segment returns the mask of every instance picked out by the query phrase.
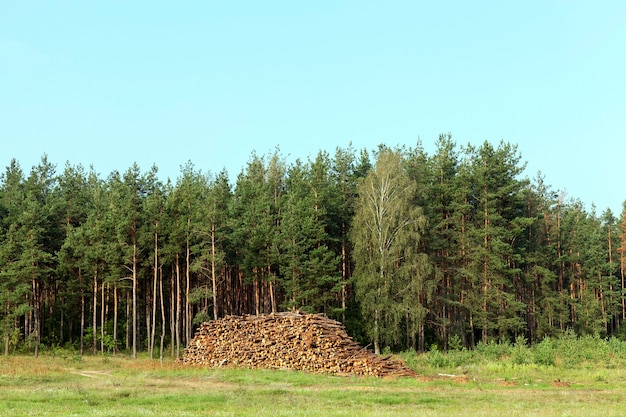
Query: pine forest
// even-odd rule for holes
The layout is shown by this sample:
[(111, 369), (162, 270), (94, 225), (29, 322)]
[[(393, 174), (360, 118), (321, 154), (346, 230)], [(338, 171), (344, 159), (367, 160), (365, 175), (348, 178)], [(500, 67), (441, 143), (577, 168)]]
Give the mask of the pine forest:
[(532, 344), (565, 332), (625, 338), (626, 214), (586, 209), (583, 202), (551, 188), (540, 172), (532, 179), (524, 177), (525, 164), (516, 145), (507, 143), (460, 146), (447, 134), (439, 136), (432, 156), (419, 143), (413, 148), (380, 146), (374, 151), (338, 148), (332, 153), (322, 150), (313, 158), (288, 163), (278, 150), (264, 156), (252, 153), (245, 168), (233, 179), (225, 170), (217, 173), (186, 163), (175, 181), (161, 182), (156, 165), (145, 171), (136, 165), (103, 177), (93, 169), (67, 163), (61, 171), (44, 156), (28, 173), (13, 159), (0, 177), (0, 330), (4, 355), (67, 346), (85, 352), (179, 357), (201, 323), (230, 315), (267, 314), (293, 310), (324, 314), (343, 323), (349, 335), (378, 353), (385, 349), (424, 351), (435, 345), (444, 350), (451, 346), (475, 347), (481, 343), (516, 340), (520, 336)]

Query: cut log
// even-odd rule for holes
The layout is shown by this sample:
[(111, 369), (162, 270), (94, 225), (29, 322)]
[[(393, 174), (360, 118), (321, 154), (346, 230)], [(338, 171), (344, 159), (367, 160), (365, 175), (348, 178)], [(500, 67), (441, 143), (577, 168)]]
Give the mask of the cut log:
[(343, 375), (367, 375), (380, 377), (393, 376), (416, 376), (415, 372), (404, 366), (402, 362), (388, 356), (382, 357), (362, 347), (348, 336), (342, 324), (319, 314), (306, 314), (298, 312), (286, 312), (257, 316), (252, 315), (238, 316), (228, 316), (218, 320), (206, 322), (201, 325), (179, 361), (184, 364), (213, 367), (234, 366), (253, 368), (282, 369), (302, 370), (307, 372)]

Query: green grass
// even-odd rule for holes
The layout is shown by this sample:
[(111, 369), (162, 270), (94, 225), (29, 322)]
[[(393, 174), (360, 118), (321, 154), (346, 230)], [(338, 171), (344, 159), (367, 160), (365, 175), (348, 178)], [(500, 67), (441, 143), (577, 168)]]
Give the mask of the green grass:
[(486, 359), (477, 353), (459, 352), (448, 354), (443, 367), (434, 356), (445, 354), (432, 352), (423, 355), (403, 354), (422, 377), (416, 378), (383, 379), (313, 375), (295, 371), (187, 368), (169, 361), (162, 363), (143, 358), (134, 360), (119, 356), (115, 357), (44, 355), (37, 358), (22, 356), (0, 358), (0, 416), (333, 416), (468, 416), (623, 416), (622, 402), (626, 391), (626, 373), (622, 367), (603, 362), (592, 368), (588, 363), (575, 367), (529, 363), (517, 364), (512, 353), (503, 354), (496, 360)]

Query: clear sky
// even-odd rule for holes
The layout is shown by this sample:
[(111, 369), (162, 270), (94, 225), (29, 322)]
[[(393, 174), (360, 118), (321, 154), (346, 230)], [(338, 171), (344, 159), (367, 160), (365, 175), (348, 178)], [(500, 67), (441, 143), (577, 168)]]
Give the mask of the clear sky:
[(626, 195), (623, 176), (626, 156), (626, 1), (578, 1), (364, 1), (58, 1), (0, 0), (0, 166), (5, 167), (15, 157), (27, 172), (45, 152), (61, 173), (65, 162), (93, 166), (104, 177), (114, 170), (124, 171), (136, 161), (144, 171), (157, 164), (162, 179), (179, 177), (180, 166), (191, 160), (199, 170), (216, 172), (225, 167), (234, 180), (254, 150), (263, 156), (278, 146), (288, 161), (315, 155), (321, 149), (334, 153), (336, 146), (374, 149), (379, 143), (414, 146), (419, 137), (431, 155), (439, 133), (451, 132), (458, 144), (507, 141), (518, 145), (531, 179), (541, 169), (547, 183), (601, 212), (608, 207), (618, 214)]

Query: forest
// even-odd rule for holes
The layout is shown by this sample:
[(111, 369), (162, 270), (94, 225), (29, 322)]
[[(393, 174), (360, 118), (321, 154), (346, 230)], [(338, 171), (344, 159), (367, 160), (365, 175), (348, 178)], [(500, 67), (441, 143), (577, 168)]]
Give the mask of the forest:
[(379, 147), (374, 151), (338, 148), (332, 153), (322, 150), (313, 158), (288, 163), (278, 150), (263, 156), (252, 153), (245, 168), (232, 180), (226, 171), (214, 172), (186, 163), (175, 181), (160, 181), (156, 165), (144, 171), (137, 164), (103, 178), (95, 169), (66, 163), (62, 172), (45, 157), (27, 173), (14, 159), (0, 177), (0, 327), (5, 355), (61, 347), (96, 353), (145, 352), (151, 357), (179, 356), (201, 322), (230, 315), (263, 314), (291, 310), (322, 313), (345, 324), (348, 334), (378, 353), (384, 349), (424, 351), (434, 345), (445, 351), (449, 346), (473, 348), (479, 344), (523, 338), (532, 344), (564, 332), (625, 338), (621, 325), (626, 318), (626, 213), (588, 211), (582, 202), (548, 186), (540, 172), (532, 179), (524, 178), (525, 165), (516, 145), (507, 143), (459, 146), (449, 134), (441, 134), (431, 156), (417, 143), (415, 147)]

